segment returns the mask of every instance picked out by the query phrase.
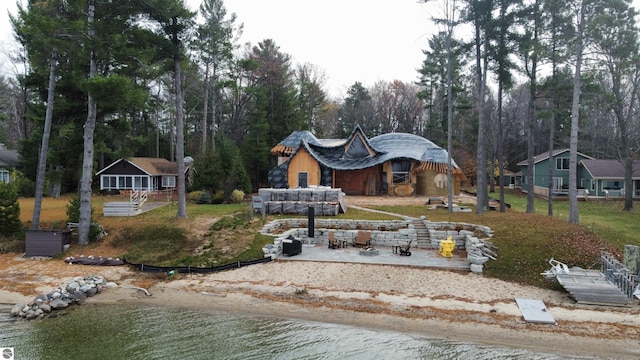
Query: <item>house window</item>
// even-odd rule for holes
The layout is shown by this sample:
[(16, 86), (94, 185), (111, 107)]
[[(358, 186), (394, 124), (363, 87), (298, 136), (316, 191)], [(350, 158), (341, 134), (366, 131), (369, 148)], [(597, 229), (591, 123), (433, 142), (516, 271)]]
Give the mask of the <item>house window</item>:
[(621, 181), (607, 180), (603, 180), (602, 185), (604, 190), (621, 190), (623, 187), (623, 182)]
[(0, 183), (9, 183), (9, 171), (7, 170), (0, 170)]
[(595, 193), (596, 187), (596, 180), (592, 179), (591, 182), (591, 183), (590, 187), (591, 191)]
[(176, 177), (174, 176), (163, 176), (162, 179), (162, 187), (167, 188), (175, 188), (176, 186)]
[(102, 179), (102, 188), (105, 189), (111, 190), (112, 189), (117, 189), (117, 176), (103, 176)]
[(410, 177), (408, 172), (393, 172), (393, 182), (394, 184), (403, 183), (410, 183)]
[(137, 190), (146, 190), (148, 187), (148, 177), (146, 176), (134, 176), (134, 189)]
[(569, 170), (569, 159), (567, 158), (556, 158), (556, 170)]
[(397, 160), (392, 162), (392, 184), (406, 183), (410, 183), (411, 178), (410, 176), (411, 164), (411, 160)]

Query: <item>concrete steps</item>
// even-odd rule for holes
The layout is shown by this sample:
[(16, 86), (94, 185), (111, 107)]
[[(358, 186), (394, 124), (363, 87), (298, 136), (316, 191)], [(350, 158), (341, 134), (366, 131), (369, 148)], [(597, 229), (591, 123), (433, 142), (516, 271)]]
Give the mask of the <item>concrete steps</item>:
[(414, 247), (426, 249), (432, 248), (428, 230), (421, 219), (412, 219), (412, 223), (417, 236), (417, 242)]

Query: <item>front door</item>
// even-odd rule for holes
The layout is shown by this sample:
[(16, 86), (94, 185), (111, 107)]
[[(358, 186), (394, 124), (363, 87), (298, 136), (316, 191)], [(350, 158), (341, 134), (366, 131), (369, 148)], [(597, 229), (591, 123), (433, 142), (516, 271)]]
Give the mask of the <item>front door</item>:
[(308, 173), (306, 172), (299, 172), (298, 175), (298, 187), (303, 188), (307, 188), (308, 186)]

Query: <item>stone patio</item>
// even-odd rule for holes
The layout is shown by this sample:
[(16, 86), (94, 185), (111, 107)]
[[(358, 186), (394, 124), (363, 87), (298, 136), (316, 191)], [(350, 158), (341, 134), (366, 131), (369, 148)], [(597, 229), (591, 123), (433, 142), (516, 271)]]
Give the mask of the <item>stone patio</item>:
[(375, 246), (380, 254), (374, 255), (364, 256), (360, 254), (360, 248), (348, 246), (346, 248), (330, 249), (325, 245), (317, 244), (309, 244), (308, 240), (303, 239), (302, 253), (294, 256), (278, 256), (277, 261), (307, 261), (340, 262), (371, 264), (403, 266), (407, 266), (465, 271), (469, 271), (471, 265), (467, 260), (466, 252), (462, 250), (454, 250), (452, 258), (444, 258), (438, 253), (438, 249), (427, 249), (411, 248), (412, 256), (402, 256), (393, 253), (391, 247), (387, 247)]

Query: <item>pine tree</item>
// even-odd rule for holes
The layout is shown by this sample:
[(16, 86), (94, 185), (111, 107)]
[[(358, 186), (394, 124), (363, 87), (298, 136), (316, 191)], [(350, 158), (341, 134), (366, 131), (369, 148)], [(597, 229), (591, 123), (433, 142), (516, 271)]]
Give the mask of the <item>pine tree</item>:
[(17, 233), (23, 229), (23, 225), (20, 220), (20, 207), (18, 201), (18, 194), (14, 186), (6, 183), (0, 182), (0, 235), (11, 236)]

